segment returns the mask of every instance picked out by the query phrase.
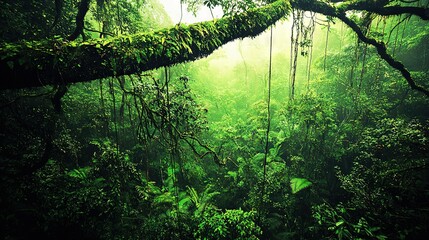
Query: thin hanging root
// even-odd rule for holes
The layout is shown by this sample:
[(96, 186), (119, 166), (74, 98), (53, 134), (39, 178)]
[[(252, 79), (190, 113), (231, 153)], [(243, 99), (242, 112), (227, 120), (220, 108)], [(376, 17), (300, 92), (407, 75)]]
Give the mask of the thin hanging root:
[(170, 151), (169, 156), (170, 154), (170, 161), (171, 166), (173, 169), (171, 176), (173, 183), (175, 199), (175, 202), (177, 209), (176, 209), (179, 213), (179, 198), (177, 182), (177, 178), (175, 170), (176, 170), (176, 157), (180, 156), (179, 155), (178, 152), (179, 152), (177, 139), (173, 134), (173, 129), (174, 125), (171, 121), (171, 115), (169, 87), (169, 83), (171, 80), (171, 75), (170, 68), (168, 67), (164, 67), (165, 80), (164, 87), (165, 85), (166, 97), (166, 101), (164, 102), (167, 113), (166, 119), (167, 124), (168, 132), (169, 139), (167, 139), (169, 145)]
[(245, 85), (247, 88), (248, 84), (248, 70), (245, 58), (244, 58), (242, 50), (242, 41), (244, 40), (240, 40), (238, 44), (238, 48), (240, 55), (242, 59), (245, 72)]
[(367, 50), (368, 46), (369, 45), (365, 44), (364, 49), (362, 61), (362, 65), (361, 70), (360, 79), (358, 89), (358, 96), (361, 90), (363, 79), (365, 71), (365, 66), (366, 62)]
[[(362, 61), (362, 64), (360, 78), (358, 89), (358, 96), (360, 93), (361, 89), (364, 75), (365, 71), (365, 67), (367, 54), (368, 44), (365, 44), (364, 49)], [(367, 37), (370, 34), (372, 25), (372, 20), (368, 23), (368, 27), (366, 33)]]
[(353, 88), (354, 86), (354, 81), (355, 65), (356, 67), (359, 63), (359, 59), (360, 60), (358, 52), (359, 48), (359, 43), (360, 45), (359, 39), (356, 39), (356, 44), (354, 50), (354, 52), (355, 64), (352, 64), (350, 71), (350, 77), (349, 79), (350, 83), (350, 87)]
[(327, 54), (328, 44), (329, 40), (330, 24), (329, 19), (328, 22), (326, 36), (325, 42), (324, 57), (324, 68), (323, 66), (324, 71), (326, 70), (326, 66)]
[(306, 26), (304, 31), (303, 32), (304, 36), (304, 40), (306, 43), (305, 48), (306, 48), (304, 52), (307, 54), (307, 63), (306, 67), (307, 77), (307, 90), (311, 89), (310, 88), (311, 68), (313, 52), (313, 42), (315, 27), (315, 13), (310, 13), (310, 21), (308, 26)]
[(410, 17), (405, 19), (408, 19), (404, 22), (402, 30), (401, 37), (399, 45), (399, 47), (397, 48), (401, 49), (402, 47), (403, 42), (406, 28), (407, 28), (407, 25), (410, 19)]
[(113, 112), (114, 122), (114, 126), (116, 145), (116, 149), (118, 155), (119, 153), (119, 135), (117, 125), (117, 113), (116, 104), (115, 91), (113, 83), (113, 77), (109, 82), (110, 92), (112, 96)]
[[(293, 22), (292, 26), (291, 45), (291, 54), (290, 75), (289, 75), (291, 88), (290, 93), (290, 99), (292, 100), (294, 99), (295, 91), (295, 84), (296, 76), (297, 62), (299, 43), (301, 30), (301, 26), (300, 22), (302, 22), (303, 11), (301, 10), (296, 10), (296, 16), (294, 11), (293, 14)], [(294, 33), (296, 29), (296, 35), (294, 38)]]
[(290, 60), (289, 73), (289, 89), (290, 99), (292, 99), (292, 77), (291, 79), (293, 68), (293, 62), (292, 60), (294, 56), (293, 52), (294, 44), (295, 25), (295, 11), (293, 11), (292, 14), (293, 19), (292, 23), (291, 32), (291, 36), (290, 55), (289, 62)]
[[(397, 46), (398, 42), (398, 38), (400, 34), (399, 31), (400, 31), (400, 27), (398, 27), (408, 19), (410, 19), (411, 16), (407, 16), (403, 18), (398, 17), (398, 22), (391, 30), (390, 34), (392, 34), (392, 33), (396, 27), (396, 30), (394, 46), (392, 53), (392, 56), (395, 56), (395, 54), (400, 47), (401, 47), (402, 39), (402, 37), (400, 41), (399, 47)], [(403, 33), (402, 36), (403, 38)], [(405, 23), (404, 25), (406, 25)]]
[[(269, 59), (268, 81), (267, 111), (267, 126), (266, 133), (264, 158), (263, 167), (263, 176), (262, 189), (260, 199), (260, 204), (259, 208), (261, 209), (263, 205), (263, 198), (265, 194), (266, 181), (267, 169), (267, 161), (269, 150), (269, 136), (271, 124), (271, 111), (270, 107), (271, 99), (271, 90), (272, 68), (272, 52), (273, 46), (272, 48), (273, 34), (273, 28), (271, 25), (270, 30), (270, 38)], [(262, 215), (259, 215), (259, 221), (261, 216)]]

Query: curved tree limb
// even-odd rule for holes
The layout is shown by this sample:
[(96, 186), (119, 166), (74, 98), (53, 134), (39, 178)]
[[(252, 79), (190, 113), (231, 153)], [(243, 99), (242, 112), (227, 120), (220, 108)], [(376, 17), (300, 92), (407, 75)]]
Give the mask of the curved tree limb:
[(84, 20), (85, 16), (89, 9), (89, 7), (91, 0), (81, 0), (80, 4), (79, 5), (78, 12), (76, 18), (76, 27), (74, 31), (68, 38), (68, 40), (72, 41), (78, 38), (79, 35), (83, 34), (84, 24)]
[(279, 0), (264, 7), (250, 10), (237, 15), (216, 20), (194, 24), (188, 26), (180, 25), (159, 31), (118, 37), (107, 39), (97, 39), (86, 42), (80, 43), (74, 41), (26, 42), (15, 44), (6, 44), (0, 45), (0, 70), (2, 74), (2, 79), (0, 83), (0, 89), (33, 87), (49, 85), (61, 85), (71, 83), (88, 81), (115, 76), (127, 75), (184, 62), (191, 61), (207, 56), (224, 44), (236, 39), (255, 36), (261, 33), (270, 26), (289, 13), (290, 5), (286, 0)]
[(411, 88), (415, 90), (419, 91), (423, 93), (429, 97), (429, 90), (428, 90), (421, 86), (416, 84), (409, 71), (405, 67), (402, 63), (394, 59), (391, 55), (387, 53), (387, 49), (384, 43), (375, 40), (375, 39), (365, 36), (359, 27), (355, 22), (348, 18), (344, 15), (340, 15), (337, 17), (350, 27), (357, 35), (360, 40), (375, 47), (380, 57), (388, 63), (392, 67), (398, 70), (406, 80)]
[[(406, 80), (409, 86), (413, 89), (421, 92), (429, 97), (429, 90), (417, 84), (414, 80), (410, 73), (403, 64), (392, 57), (387, 51), (387, 49), (384, 43), (373, 38), (367, 37), (357, 23), (356, 23), (346, 16), (346, 12), (349, 10), (360, 10), (357, 6), (361, 6), (363, 11), (364, 5), (354, 4), (356, 3), (350, 3), (348, 8), (346, 7), (336, 7), (332, 5), (325, 2), (316, 1), (298, 0), (292, 0), (290, 5), (294, 8), (302, 9), (303, 10), (316, 12), (328, 16), (338, 18), (351, 28), (357, 35), (360, 40), (375, 47), (380, 57), (387, 62), (390, 66), (399, 71)], [(381, 8), (386, 5), (386, 1), (375, 1), (374, 5), (378, 3), (377, 8)], [(428, 15), (428, 9), (422, 8), (426, 13), (424, 14)], [(364, 0), (359, 3), (369, 2), (370, 1)], [(390, 7), (383, 7), (385, 9), (393, 9)], [(371, 5), (369, 5), (368, 9), (371, 9)], [(399, 8), (406, 9), (406, 7), (401, 7)], [(403, 12), (408, 14), (410, 12)]]
[(366, 11), (378, 14), (384, 16), (407, 14), (414, 15), (419, 17), (423, 20), (429, 20), (429, 9), (423, 7), (405, 6), (397, 5), (389, 6), (385, 6), (387, 1), (376, 1), (364, 0), (362, 1), (357, 1), (347, 2), (342, 4), (337, 7), (343, 11), (357, 10)]
[[(429, 9), (425, 8), (417, 7), (408, 6), (410, 7), (404, 6), (386, 6), (388, 7), (380, 8), (371, 8), (365, 9), (365, 10), (385, 16), (397, 15), (406, 14), (415, 15), (419, 17), (423, 20), (429, 20)], [(360, 9), (356, 8), (352, 10), (358, 10)], [(360, 10), (364, 10), (363, 8)]]

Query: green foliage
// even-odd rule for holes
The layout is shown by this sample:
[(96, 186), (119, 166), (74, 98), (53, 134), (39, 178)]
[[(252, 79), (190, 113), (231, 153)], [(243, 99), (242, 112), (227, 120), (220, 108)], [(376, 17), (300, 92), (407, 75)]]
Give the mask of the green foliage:
[[(72, 68), (71, 78), (79, 80), (96, 71), (118, 75), (126, 71), (137, 73), (68, 87), (60, 102), (56, 100), (63, 87), (0, 92), (0, 173), (2, 238), (12, 239), (287, 239), (420, 239), (429, 233), (427, 164), (429, 149), (427, 100), (412, 93), (399, 75), (379, 59), (375, 50), (353, 39), (329, 18), (330, 25), (326, 56), (318, 48), (321, 29), (316, 29), (315, 39), (305, 39), (299, 46), (305, 50), (307, 69), (297, 69), (297, 90), (293, 101), (288, 97), (287, 74), (288, 60), (278, 42), (289, 44), (281, 34), (275, 39), (272, 72), (271, 127), (268, 138), (268, 153), (264, 149), (267, 126), (266, 77), (265, 59), (267, 34), (251, 41), (240, 40), (215, 53), (208, 60), (142, 73), (140, 66), (162, 66), (206, 56), (223, 44), (237, 37), (257, 35), (289, 10), (288, 1), (277, 1), (272, 5), (264, 4), (272, 1), (183, 1), (212, 7), (221, 6), (229, 17), (209, 22), (158, 29), (164, 22), (162, 15), (154, 16), (151, 10), (163, 7), (154, 1), (93, 1), (85, 23), (85, 36), (93, 39), (69, 42), (63, 39), (73, 30), (77, 1), (63, 0), (63, 16), (53, 29), (48, 30), (56, 14), (52, 0), (43, 6), (35, 1), (6, 1), (0, 12), (9, 20), (17, 10), (16, 18), (2, 29), (1, 58), (7, 70), (29, 67), (52, 74), (52, 66), (61, 66), (61, 71)], [(386, 39), (387, 31), (392, 35), (387, 42), (394, 55), (403, 59), (420, 83), (427, 79), (426, 62), (416, 63), (410, 57), (426, 46), (427, 27), (416, 19), (374, 18), (369, 36)], [(94, 56), (76, 64), (72, 61), (89, 52)], [(37, 79), (38, 83), (63, 78), (59, 78)], [(23, 38), (28, 39), (14, 45), (10, 41)], [(353, 19), (362, 22), (363, 18), (355, 13)], [(262, 164), (267, 153), (266, 173)], [(100, 63), (103, 68), (91, 67), (93, 63)], [(151, 23), (161, 18), (159, 25)], [(30, 31), (33, 18), (34, 32)]]
[(198, 228), (195, 234), (196, 239), (259, 239), (258, 236), (262, 233), (260, 228), (255, 222), (255, 218), (256, 212), (253, 211), (247, 212), (240, 209), (232, 210), (227, 210), (224, 212), (220, 212), (214, 209), (211, 209), (203, 214), (202, 219), (198, 225)]
[(348, 209), (344, 207), (341, 203), (334, 208), (324, 202), (323, 204), (314, 206), (313, 209), (313, 216), (319, 225), (320, 225), (327, 230), (334, 233), (338, 239), (376, 239), (383, 240), (388, 238), (380, 233), (380, 227), (371, 227), (368, 223), (366, 219), (362, 217), (355, 222), (350, 222), (354, 220), (349, 211), (354, 209)]
[(311, 186), (312, 184), (313, 183), (304, 178), (292, 178), (290, 182), (291, 190), (292, 188), (292, 193), (294, 194), (302, 190)]
[(208, 185), (202, 193), (198, 194), (198, 193), (194, 188), (187, 186), (187, 193), (189, 194), (190, 198), (195, 207), (193, 215), (196, 217), (201, 217), (207, 209), (209, 209), (215, 207), (213, 200), (214, 197), (220, 194), (220, 192), (214, 191), (212, 190), (213, 186), (212, 185)]
[[(126, 155), (119, 153), (107, 141), (98, 143), (99, 153), (94, 156), (93, 163), (89, 166), (75, 169), (65, 172), (62, 164), (52, 160), (25, 182), (22, 183), (21, 190), (26, 193), (21, 196), (17, 195), (16, 203), (11, 205), (11, 210), (6, 214), (17, 221), (6, 226), (6, 236), (11, 234), (15, 236), (28, 237), (26, 233), (47, 238), (66, 238), (70, 237), (81, 238), (113, 239), (136, 238), (140, 232), (138, 226), (141, 222), (141, 215), (145, 212), (150, 210), (149, 199), (143, 197), (156, 194), (151, 188), (150, 184), (145, 181), (132, 163), (128, 161)], [(9, 230), (21, 225), (15, 225), (27, 218), (35, 222), (22, 233), (14, 233)], [(24, 206), (31, 210), (30, 214), (20, 215), (18, 210)]]
[(196, 228), (196, 224), (195, 220), (190, 218), (186, 215), (182, 215), (179, 219), (175, 220), (170, 217), (156, 215), (149, 218), (144, 219), (142, 225), (142, 234), (137, 238), (142, 239), (154, 240), (177, 239), (194, 239), (193, 233)]
[(240, 12), (247, 11), (248, 9), (257, 7), (262, 5), (260, 4), (265, 1), (242, 0), (235, 0), (231, 1), (219, 0), (204, 0), (203, 3), (206, 7), (213, 8), (220, 5), (223, 11), (224, 15), (231, 15), (236, 14)]
[[(351, 195), (347, 204), (356, 211), (355, 215), (366, 218), (370, 225), (375, 224), (379, 225), (390, 238), (388, 229), (394, 227), (396, 232), (404, 236), (416, 234), (425, 229), (415, 229), (415, 222), (422, 221), (419, 216), (414, 215), (415, 211), (419, 212), (426, 208), (422, 202), (428, 196), (421, 196), (424, 188), (423, 182), (428, 154), (427, 130), (421, 123), (414, 121), (408, 122), (392, 119), (381, 119), (374, 128), (367, 128), (362, 137), (353, 147), (355, 154), (354, 162), (350, 170), (338, 172), (338, 177), (341, 182), (341, 187)], [(408, 207), (404, 207), (408, 204), (412, 204)], [(401, 218), (393, 217), (401, 215)]]
[(38, 1), (31, 1), (19, 0), (15, 1), (9, 0), (4, 0), (2, 3), (2, 7), (0, 10), (0, 15), (2, 16), (1, 23), (0, 34), (2, 41), (8, 41), (13, 42), (25, 39), (28, 40), (42, 39), (55, 36), (66, 36), (73, 31), (74, 25), (70, 23), (75, 20), (75, 10), (73, 5), (75, 4), (73, 0), (62, 0), (63, 6), (60, 17), (56, 20), (57, 15), (56, 8), (54, 1), (48, 1), (44, 2)]

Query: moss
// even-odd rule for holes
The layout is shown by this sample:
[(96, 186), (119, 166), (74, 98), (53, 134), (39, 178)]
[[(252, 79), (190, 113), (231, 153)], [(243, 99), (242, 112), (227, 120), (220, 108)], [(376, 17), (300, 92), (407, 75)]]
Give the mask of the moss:
[[(153, 32), (148, 32), (106, 39), (96, 39), (80, 43), (57, 40), (40, 42), (9, 44), (3, 44), (0, 48), (0, 53), (3, 57), (0, 62), (0, 69), (9, 76), (9, 82), (2, 82), (0, 88), (16, 88), (65, 83), (82, 82), (119, 75), (127, 75), (206, 57), (221, 46), (235, 39), (256, 36), (280, 19), (288, 14), (290, 10), (289, 1), (279, 0), (272, 4), (229, 17), (190, 25), (182, 25)], [(21, 67), (17, 67), (19, 62)]]

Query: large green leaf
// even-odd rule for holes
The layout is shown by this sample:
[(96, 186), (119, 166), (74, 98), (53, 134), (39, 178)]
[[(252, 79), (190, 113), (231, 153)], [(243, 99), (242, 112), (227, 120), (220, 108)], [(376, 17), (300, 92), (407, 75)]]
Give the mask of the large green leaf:
[(292, 178), (290, 182), (291, 190), (292, 188), (292, 193), (294, 194), (312, 185), (312, 182), (304, 178)]

